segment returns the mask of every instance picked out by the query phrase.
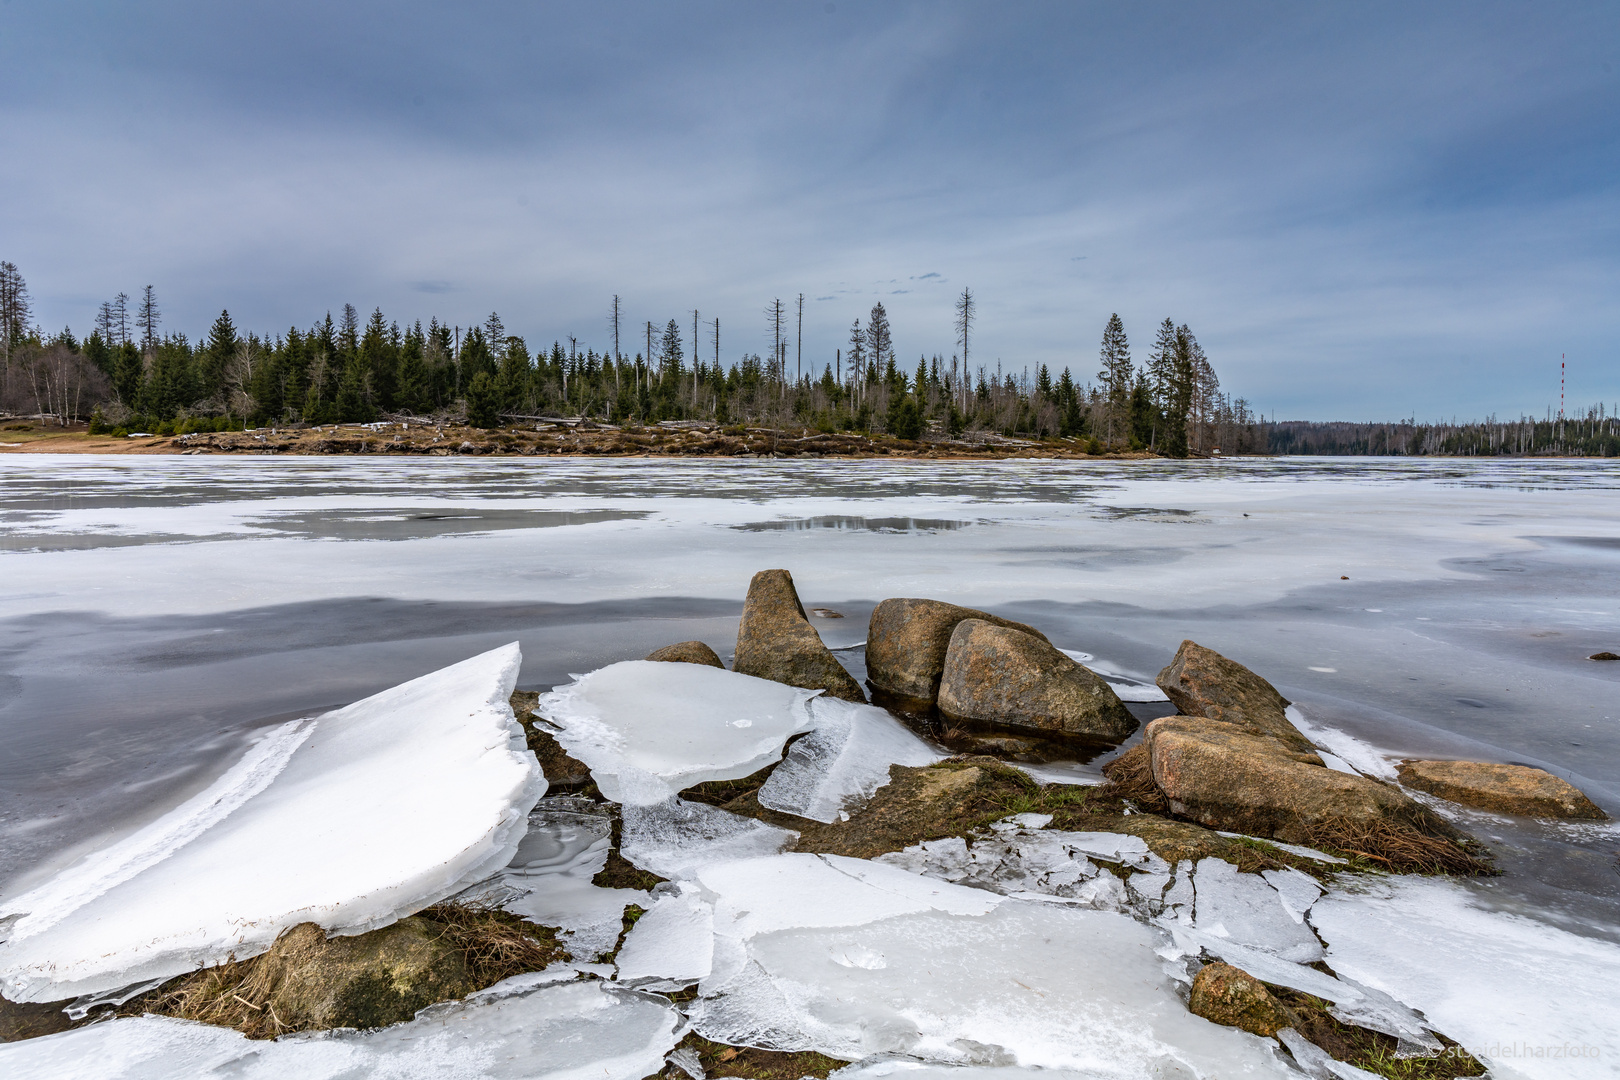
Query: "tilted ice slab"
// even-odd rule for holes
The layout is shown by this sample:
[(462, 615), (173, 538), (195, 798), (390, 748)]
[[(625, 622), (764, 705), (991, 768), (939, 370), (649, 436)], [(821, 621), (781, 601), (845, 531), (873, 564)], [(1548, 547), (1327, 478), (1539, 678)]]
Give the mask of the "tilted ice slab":
[(1469, 887), (1450, 881), (1403, 877), (1353, 893), (1334, 891), (1314, 904), (1310, 918), (1328, 944), (1328, 962), (1337, 972), (1392, 995), (1424, 1012), (1429, 1021), (1491, 1067), (1493, 1075), (1570, 1080), (1613, 1076), (1620, 1053), (1620, 1033), (1615, 1024), (1615, 986), (1620, 983), (1620, 947), (1610, 941), (1580, 936), (1536, 920), (1482, 907)]
[(560, 745), (587, 766), (604, 797), (628, 805), (657, 805), (679, 791), (704, 781), (743, 778), (779, 759), (785, 741), (814, 725), (807, 703), (816, 692), (704, 665), (628, 660), (585, 674), (541, 697), (535, 710), (553, 726)]
[(706, 868), (698, 883), (713, 896), (715, 943), (713, 969), (690, 1008), (695, 1027), (712, 1039), (791, 1050), (812, 1049), (850, 1061), (890, 1053), (943, 1064), (1068, 1069), (1093, 1077), (1291, 1076), (1271, 1042), (1190, 1015), (1156, 949), (1165, 945), (1164, 933), (1121, 914), (1015, 900), (912, 875), (896, 868), (833, 857), (786, 855)]
[(786, 756), (758, 792), (759, 801), (764, 807), (831, 824), (850, 805), (869, 798), (889, 781), (890, 765), (917, 767), (929, 765), (944, 758), (882, 708), (822, 696), (807, 702), (814, 730), (791, 746)]
[(13, 1001), (46, 1001), (111, 991), (266, 950), (284, 928), (310, 920), (339, 935), (365, 932), (445, 897), (507, 864), (524, 835), (527, 814), (546, 784), (508, 705), (522, 656), (515, 642), (337, 710), (275, 728), (208, 789), (143, 829), (86, 859), (0, 909), (6, 939), (0, 943), (0, 990)]
[(342, 1031), (323, 1035), (291, 1036), (272, 1041), (250, 1041), (235, 1030), (158, 1017), (118, 1019), (47, 1037), (0, 1045), (0, 1074), (11, 1080), (192, 1080), (199, 1077), (228, 1076), (245, 1080), (349, 1080), (354, 1077), (405, 1078), (449, 1077), (462, 1080), (639, 1080), (662, 1069), (664, 1056), (684, 1034), (684, 1018), (666, 1001), (593, 982), (576, 982), (506, 995), (500, 984), (470, 999), (427, 1008), (410, 1022), (371, 1032)]

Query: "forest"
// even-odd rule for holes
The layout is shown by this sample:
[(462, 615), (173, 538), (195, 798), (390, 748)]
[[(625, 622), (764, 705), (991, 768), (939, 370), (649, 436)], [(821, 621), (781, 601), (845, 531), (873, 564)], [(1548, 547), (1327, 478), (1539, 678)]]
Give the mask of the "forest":
[(1103, 333), (1100, 370), (1082, 384), (1072, 371), (969, 363), (977, 308), (971, 290), (964, 290), (955, 305), (956, 353), (903, 359), (881, 302), (853, 322), (846, 345), (817, 373), (802, 358), (803, 297), (792, 320), (788, 304), (776, 299), (765, 310), (766, 353), (746, 352), (723, 364), (719, 320), (648, 324), (625, 332), (614, 297), (609, 342), (600, 350), (575, 338), (534, 349), (493, 313), (474, 327), (390, 320), (378, 309), (364, 319), (351, 304), (312, 323), (271, 334), (242, 331), (224, 310), (199, 340), (164, 329), (155, 291), (148, 285), (133, 303), (126, 293), (102, 304), (94, 326), (81, 339), (69, 328), (50, 334), (33, 325), (26, 283), (13, 263), (0, 263), (0, 410), (66, 422), (88, 419), (96, 432), (175, 434), (266, 426), (326, 425), (404, 416), (444, 417), (487, 428), (551, 417), (590, 417), (602, 423), (632, 425), (681, 420), (890, 434), (906, 439), (969, 432), (1080, 440), (1104, 450), (1147, 450), (1171, 457), (1255, 452), (1264, 448), (1264, 433), (1247, 402), (1222, 395), (1214, 370), (1188, 327), (1164, 320), (1146, 363), (1134, 364), (1121, 319), (1111, 316)]

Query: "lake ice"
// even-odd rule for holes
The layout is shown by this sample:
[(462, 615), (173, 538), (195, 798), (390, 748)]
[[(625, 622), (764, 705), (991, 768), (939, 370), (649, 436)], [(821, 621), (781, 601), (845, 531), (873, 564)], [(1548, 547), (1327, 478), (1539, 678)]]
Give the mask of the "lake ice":
[[(1620, 468), (1593, 462), (1278, 461), (1117, 464), (94, 459), (7, 456), (0, 472), (0, 910), (90, 853), (149, 836), (178, 809), (298, 735), (297, 722), (514, 640), (523, 648), (519, 687), (546, 690), (670, 642), (697, 636), (728, 655), (749, 574), (770, 565), (790, 568), (806, 604), (845, 615), (812, 620), (833, 648), (859, 646), (872, 605), (886, 596), (932, 596), (1030, 622), (1110, 677), (1145, 685), (1188, 636), (1264, 673), (1296, 704), (1303, 729), (1345, 767), (1374, 772), (1403, 755), (1466, 756), (1532, 763), (1569, 779), (1612, 814), (1620, 810), (1619, 670), (1583, 658), (1620, 645)], [(1276, 883), (1276, 912), (1246, 892), (1209, 908), (1222, 930), (1269, 939), (1280, 964), (1310, 951), (1289, 929), (1311, 919), (1337, 970), (1424, 1012), (1452, 1036), (1506, 1047), (1572, 1039), (1603, 1054), (1562, 1065), (1523, 1056), (1496, 1063), (1501, 1076), (1610, 1076), (1619, 915), (1613, 825), (1552, 826), (1459, 813), (1460, 822), (1498, 850), (1505, 877), (1379, 899), (1334, 894), (1312, 901), (1295, 882)], [(864, 980), (894, 1004), (883, 1046), (934, 1046), (928, 1058), (1008, 1073), (1004, 1058), (951, 1051), (928, 1024), (953, 1002), (970, 1043), (1013, 1047), (1015, 1062), (1110, 1076), (1068, 1031), (1005, 1027), (1002, 1001), (972, 1003), (940, 985), (908, 990), (901, 965), (862, 967), (909, 946), (924, 918), (992, 969), (1015, 936), (1127, 915), (1013, 898), (980, 915), (910, 911), (854, 936), (792, 922), (743, 940), (723, 926), (726, 895), (703, 876), (743, 854), (775, 861), (769, 837), (753, 833), (690, 849), (677, 869), (691, 888), (659, 897), (651, 929), (715, 942), (710, 973), (648, 936), (623, 954), (629, 981), (647, 985), (706, 978), (754, 950), (757, 977), (794, 983), (793, 1008), (846, 1053), (860, 1042), (828, 1003)], [(869, 785), (848, 746), (885, 747), (889, 732), (831, 724), (802, 740), (810, 781), (783, 773), (783, 797), (824, 821), (841, 793)], [(1128, 1036), (1143, 1070), (1163, 1056), (1271, 1070), (1236, 1042), (1217, 1051), (1152, 1023)], [(1554, 1003), (1557, 984), (1482, 970), (1481, 945), (1494, 936), (1577, 977), (1592, 993)], [(716, 833), (675, 804), (645, 805), (643, 824), (652, 838)], [(548, 859), (577, 864), (594, 839), (551, 843), (537, 832), (528, 880), (580, 878), (543, 872)], [(1403, 951), (1380, 926), (1394, 902), (1432, 921)], [(757, 741), (722, 762), (698, 753), (691, 767), (731, 776), (758, 756)], [(599, 897), (554, 895), (586, 925)], [(817, 961), (818, 935), (844, 950), (851, 967)], [(838, 653), (858, 672), (860, 650)]]

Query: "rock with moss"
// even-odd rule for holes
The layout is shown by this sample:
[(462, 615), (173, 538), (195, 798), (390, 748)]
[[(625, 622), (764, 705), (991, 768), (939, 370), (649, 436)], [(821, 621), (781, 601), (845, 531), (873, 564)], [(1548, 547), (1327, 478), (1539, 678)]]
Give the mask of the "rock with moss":
[(644, 659), (648, 661), (691, 663), (724, 669), (724, 665), (717, 653), (703, 641), (692, 640), (665, 646), (650, 653)]
[(1286, 717), (1285, 711), (1289, 703), (1269, 682), (1244, 666), (1190, 640), (1184, 640), (1172, 662), (1158, 674), (1156, 682), (1182, 715), (1221, 721), (1272, 737), (1298, 750), (1313, 752), (1312, 744)]
[(1215, 1023), (1235, 1027), (1263, 1037), (1270, 1037), (1280, 1030), (1294, 1026), (1295, 1020), (1291, 1012), (1259, 981), (1240, 969), (1224, 963), (1206, 964), (1194, 977), (1188, 1004), (1190, 1011)]
[(1196, 717), (1174, 716), (1153, 721), (1143, 733), (1154, 784), (1164, 796), (1171, 811), (1208, 827), (1359, 853), (1399, 870), (1421, 869), (1476, 873), (1482, 866), (1459, 845), (1463, 837), (1445, 821), (1396, 788), (1371, 779), (1326, 768), (1320, 757), (1239, 725)]
[(411, 1019), (417, 1011), (437, 1002), (458, 999), (512, 975), (543, 968), (568, 957), (551, 929), (530, 924), (509, 913), (441, 904), (367, 934), (331, 938), (315, 923), (302, 923), (283, 932), (268, 952), (248, 960), (207, 968), (170, 982), (124, 1007), (132, 1014), (148, 1012), (234, 1027), (253, 1038), (268, 1038), (293, 1031), (383, 1027)]
[(1038, 735), (1088, 745), (1115, 745), (1132, 735), (1138, 724), (1106, 681), (1037, 636), (974, 618), (959, 622), (951, 634), (938, 694), (939, 711), (953, 722)]
[(958, 624), (970, 618), (1019, 631), (1043, 640), (1047, 639), (1035, 628), (969, 608), (930, 599), (896, 598), (881, 601), (870, 617), (865, 656), (869, 684), (878, 698), (904, 711), (927, 712), (935, 703), (951, 637)]
[(1604, 820), (1608, 816), (1582, 792), (1565, 781), (1541, 769), (1525, 766), (1463, 761), (1433, 761), (1416, 760), (1403, 762), (1398, 769), (1399, 779), (1408, 787), (1457, 803), (1496, 812), (1548, 818), (1576, 820)]
[(749, 587), (740, 624), (733, 669), (738, 672), (807, 689), (822, 689), (830, 696), (861, 703), (867, 700), (858, 683), (836, 659), (809, 622), (788, 571), (780, 568), (756, 572)]
[(588, 767), (567, 753), (551, 733), (540, 726), (533, 711), (538, 702), (539, 693), (531, 691), (518, 691), (511, 696), (510, 703), (516, 717), (524, 731), (528, 749), (535, 754), (549, 787), (553, 789), (579, 788), (593, 781)]

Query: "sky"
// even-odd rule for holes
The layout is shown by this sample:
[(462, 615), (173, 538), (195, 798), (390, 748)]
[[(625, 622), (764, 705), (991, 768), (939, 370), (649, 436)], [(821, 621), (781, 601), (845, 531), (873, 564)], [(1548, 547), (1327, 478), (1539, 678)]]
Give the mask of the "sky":
[(1018, 372), (1043, 363), (1094, 380), (1103, 324), (1119, 312), (1140, 363), (1165, 317), (1191, 326), (1229, 393), (1277, 419), (1452, 419), (1556, 410), (1560, 355), (1567, 355), (1570, 407), (1620, 397), (1620, 4), (766, 2), (762, 3), (94, 3), (0, 0), (0, 258), (18, 264), (43, 327), (89, 331), (100, 302), (153, 285), (168, 329), (199, 338), (223, 307), (245, 331), (303, 329), (348, 303), (402, 322), (482, 323), (491, 310), (535, 348), (559, 340), (609, 348), (612, 297), (621, 297), (625, 352), (651, 323), (719, 319), (721, 362), (770, 349), (765, 307), (803, 295), (802, 362), (817, 374), (876, 302), (886, 306), (900, 360), (958, 352), (952, 301), (970, 287), (978, 304), (970, 360)]

